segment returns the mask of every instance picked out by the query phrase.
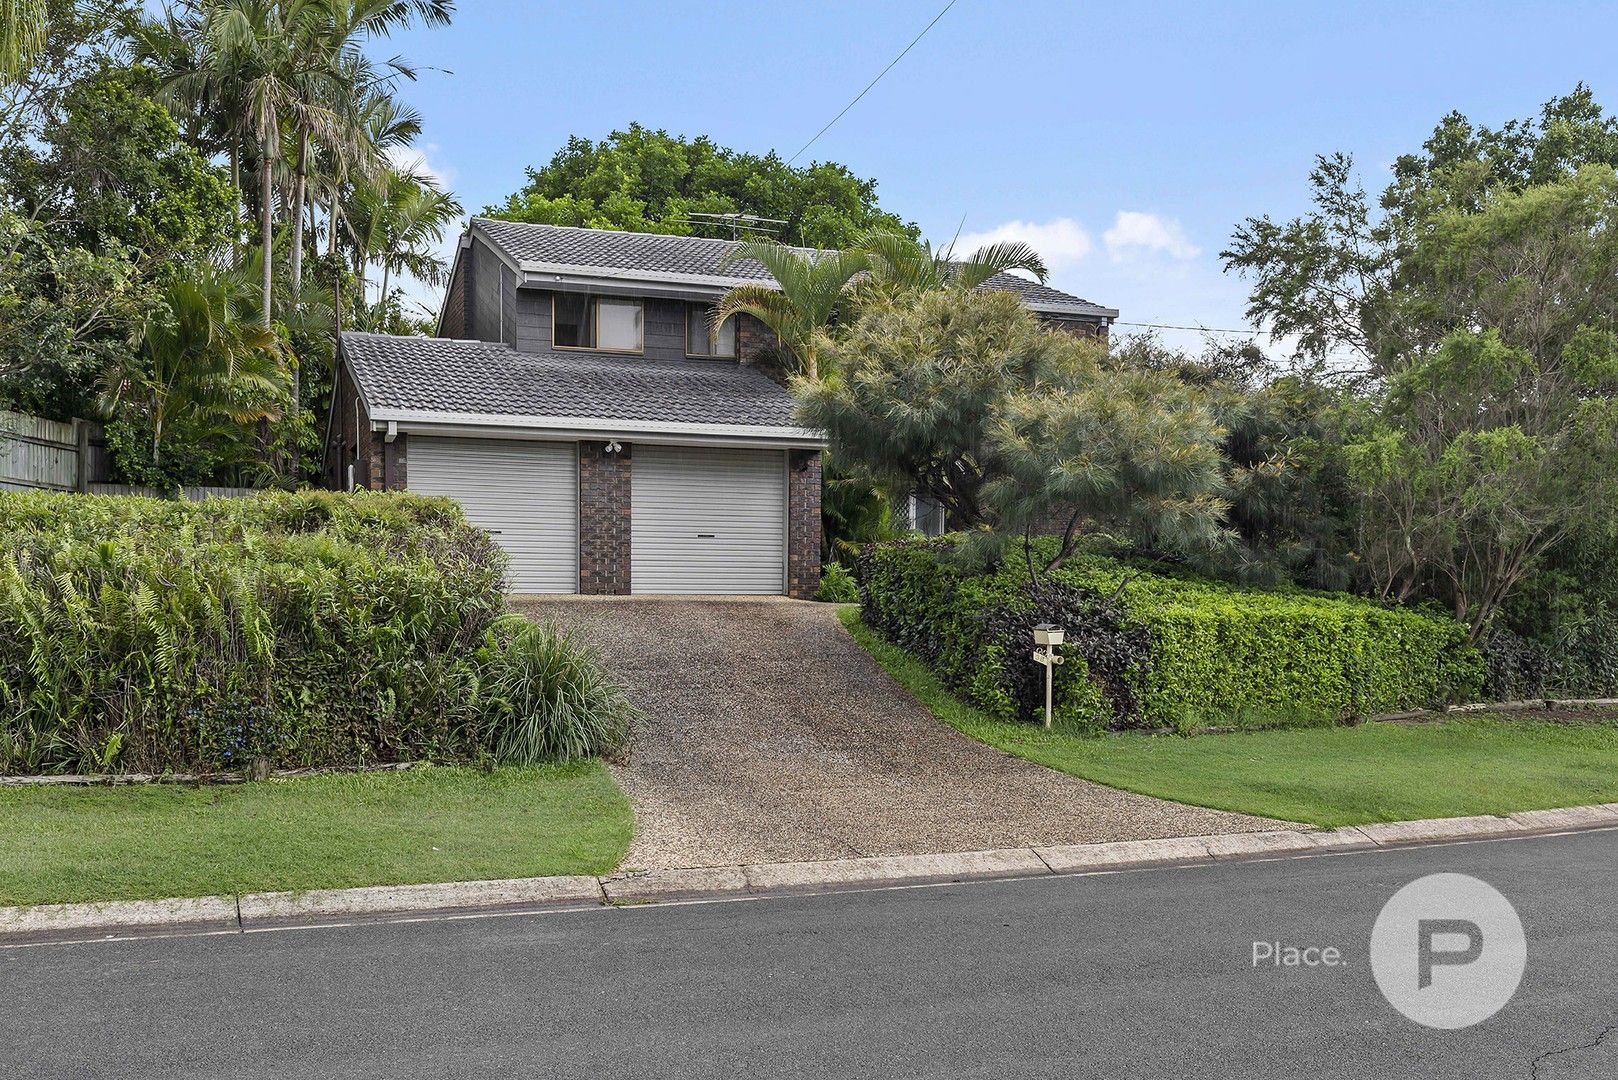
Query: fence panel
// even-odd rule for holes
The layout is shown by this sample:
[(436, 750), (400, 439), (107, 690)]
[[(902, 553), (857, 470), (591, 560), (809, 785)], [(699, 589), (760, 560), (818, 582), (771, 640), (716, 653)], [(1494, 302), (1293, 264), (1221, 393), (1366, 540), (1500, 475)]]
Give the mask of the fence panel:
[[(201, 487), (183, 487), (180, 492), (187, 500), (198, 501), (210, 498), (233, 498), (250, 497), (261, 493), (261, 489), (234, 487)], [(119, 496), (163, 497), (164, 493), (154, 488), (102, 483), (89, 483), (88, 490), (89, 494)]]
[(80, 490), (80, 424), (51, 421), (0, 409), (0, 490), (27, 490), (38, 489), (64, 491)]

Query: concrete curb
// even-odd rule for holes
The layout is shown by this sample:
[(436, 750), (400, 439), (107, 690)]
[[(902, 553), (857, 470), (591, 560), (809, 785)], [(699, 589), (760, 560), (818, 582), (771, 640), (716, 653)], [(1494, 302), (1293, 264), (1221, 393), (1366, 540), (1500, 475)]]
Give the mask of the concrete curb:
[(251, 894), (184, 899), (0, 908), (0, 941), (9, 936), (61, 936), (90, 931), (108, 934), (165, 928), (222, 932), (251, 930), (304, 921), (347, 917), (370, 918), (415, 914), (652, 903), (684, 899), (823, 891), (845, 888), (1093, 873), (1149, 867), (1208, 865), (1226, 861), (1282, 858), (1550, 833), (1618, 828), (1618, 803), (1522, 812), (1503, 817), (1483, 816), (1372, 824), (1328, 830), (1290, 830), (905, 856), (882, 856), (810, 862), (622, 872), (601, 877), (571, 876)]

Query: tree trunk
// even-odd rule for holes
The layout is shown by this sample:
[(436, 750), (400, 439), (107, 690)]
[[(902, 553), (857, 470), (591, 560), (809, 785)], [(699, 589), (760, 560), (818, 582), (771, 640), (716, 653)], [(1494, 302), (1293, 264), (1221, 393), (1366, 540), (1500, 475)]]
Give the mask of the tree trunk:
[(240, 167), (240, 147), (238, 138), (233, 134), (230, 139), (229, 150), (229, 162), (230, 178), (233, 189), (231, 246), (233, 264), (239, 265), (241, 260), (241, 233), (242, 201)]
[(307, 162), (309, 137), (306, 130), (300, 134), (298, 157), (292, 202), (293, 231), (290, 272), (294, 310), (297, 305), (297, 299), (302, 282), (304, 226), (304, 206), (307, 181)]
[(267, 134), (261, 141), (262, 152), (260, 164), (261, 224), (261, 237), (263, 248), (261, 291), (262, 307), (262, 324), (268, 330), (272, 325), (273, 289), (272, 262), (273, 256), (273, 225), (272, 146)]
[[(309, 134), (306, 128), (299, 133), (299, 147), (291, 209), (293, 229), (290, 271), (292, 312), (297, 312), (302, 283), (304, 231), (304, 207), (307, 176)], [(292, 372), (291, 405), (294, 433), (292, 452), (292, 465), (295, 476), (301, 464), (301, 448), (297, 440), (297, 425), (301, 412), (301, 363), (294, 363)]]

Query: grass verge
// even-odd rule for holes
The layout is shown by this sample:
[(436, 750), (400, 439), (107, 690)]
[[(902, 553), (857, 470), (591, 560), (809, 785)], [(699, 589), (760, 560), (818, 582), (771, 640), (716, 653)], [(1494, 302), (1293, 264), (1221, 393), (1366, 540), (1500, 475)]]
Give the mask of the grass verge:
[(1065, 734), (993, 719), (955, 698), (919, 660), (890, 643), (860, 621), (856, 607), (844, 607), (839, 614), (845, 625), (886, 671), (944, 722), (976, 739), (1037, 763), (1109, 786), (1191, 804), (1331, 827), (1372, 822), (1484, 814), (1618, 801), (1618, 726), (1610, 722), (1564, 723), (1518, 715), (1472, 715), (1439, 723), (1410, 726), (1382, 723), (1357, 726), (1182, 737), (1132, 734), (1107, 736)]
[(467, 768), (428, 768), (399, 773), (341, 774), (226, 786), (155, 785), (113, 788), (32, 787), (0, 789), (0, 906), (205, 895), (606, 872), (616, 866), (629, 842), (634, 824), (628, 802), (603, 765), (593, 761), (566, 765), (501, 768), (489, 773)]

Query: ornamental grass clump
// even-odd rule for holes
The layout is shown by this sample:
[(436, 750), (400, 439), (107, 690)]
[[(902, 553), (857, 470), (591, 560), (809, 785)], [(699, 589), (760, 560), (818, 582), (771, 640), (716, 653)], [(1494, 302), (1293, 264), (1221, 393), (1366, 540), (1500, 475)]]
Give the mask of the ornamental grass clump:
[[(512, 667), (529, 664), (535, 636), (510, 630), (502, 592), (504, 554), (449, 501), (393, 494), (309, 492), (190, 502), (39, 494), (0, 494), (0, 773), (185, 772), (242, 769), (256, 762), (279, 767), (359, 765), (413, 760), (572, 757), (606, 748), (591, 732), (615, 730), (626, 707), (594, 662), (563, 639), (548, 644), (553, 664), (537, 677), (562, 670), (561, 654), (597, 677), (592, 695), (555, 691), (573, 711), (536, 713), (544, 689), (513, 698), (507, 689)], [(490, 716), (513, 717), (542, 734), (523, 745), (503, 742)], [(595, 729), (580, 722), (593, 709), (602, 713)], [(569, 725), (563, 734), (548, 731), (552, 720)]]

